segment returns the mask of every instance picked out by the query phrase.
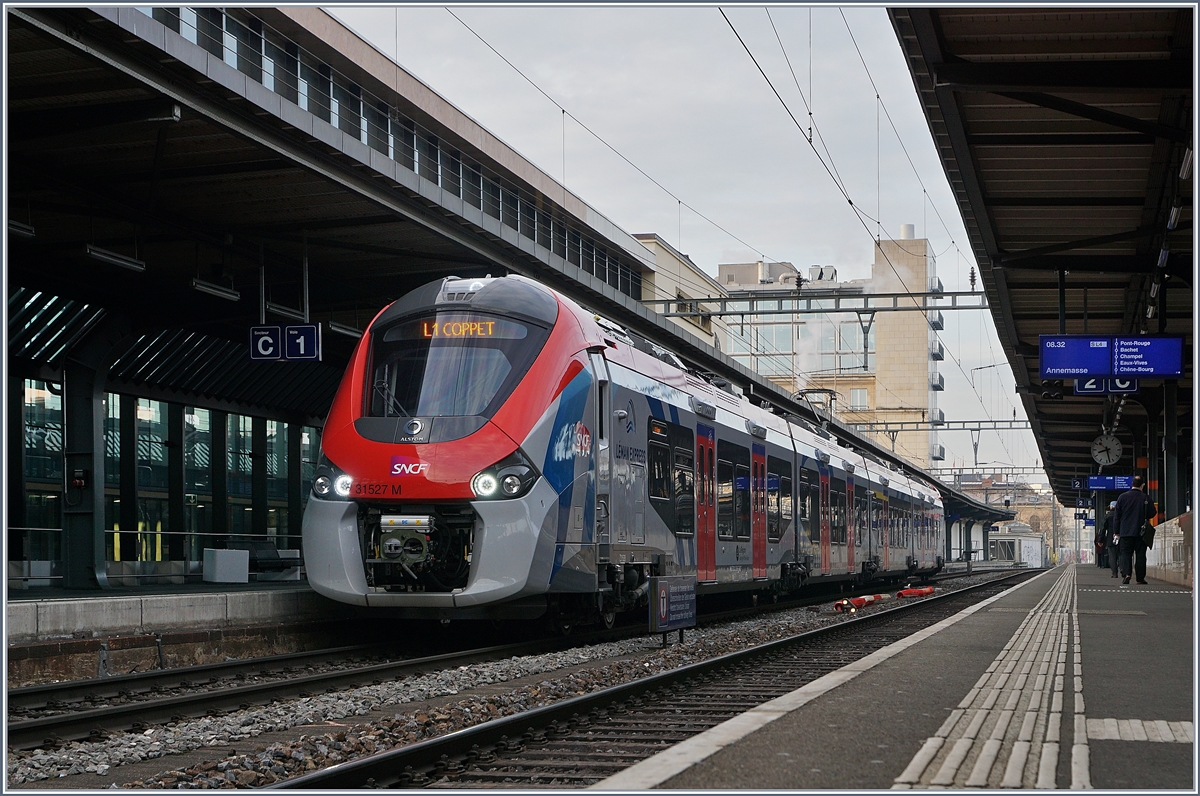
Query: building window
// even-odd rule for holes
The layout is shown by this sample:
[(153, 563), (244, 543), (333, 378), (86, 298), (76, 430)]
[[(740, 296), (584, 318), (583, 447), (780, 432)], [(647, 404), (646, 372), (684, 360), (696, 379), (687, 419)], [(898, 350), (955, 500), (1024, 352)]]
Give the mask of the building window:
[(868, 409), (867, 389), (863, 388), (850, 389), (850, 410), (864, 410)]

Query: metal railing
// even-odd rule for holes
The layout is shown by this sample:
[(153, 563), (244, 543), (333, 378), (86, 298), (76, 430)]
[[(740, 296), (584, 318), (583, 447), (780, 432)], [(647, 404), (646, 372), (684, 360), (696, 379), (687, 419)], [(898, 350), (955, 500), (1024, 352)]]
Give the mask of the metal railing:
[(264, 87), (437, 186), (635, 300), (642, 299), (642, 275), (618, 255), (566, 221), (562, 214), (545, 211), (526, 192), (441, 141), (436, 133), (408, 118), (390, 103), (372, 94), (248, 12), (211, 8), (138, 8), (145, 13)]

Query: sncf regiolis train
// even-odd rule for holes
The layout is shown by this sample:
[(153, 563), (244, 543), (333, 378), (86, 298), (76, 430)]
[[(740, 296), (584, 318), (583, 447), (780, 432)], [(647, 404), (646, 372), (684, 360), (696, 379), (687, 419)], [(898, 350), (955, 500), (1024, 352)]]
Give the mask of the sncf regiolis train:
[(335, 600), (432, 618), (547, 618), (557, 623), (612, 623), (618, 613), (645, 606), (650, 576), (695, 576), (698, 596), (733, 590), (774, 597), (814, 583), (859, 583), (927, 576), (941, 569), (944, 532), (941, 500), (934, 486), (837, 442), (829, 433), (793, 416), (780, 416), (733, 393), (725, 381), (697, 374), (671, 353), (582, 308), (563, 295), (521, 276), (433, 281), (389, 305), (376, 316), (358, 343), (324, 426), (321, 455), (302, 524), (308, 578), (315, 591)]

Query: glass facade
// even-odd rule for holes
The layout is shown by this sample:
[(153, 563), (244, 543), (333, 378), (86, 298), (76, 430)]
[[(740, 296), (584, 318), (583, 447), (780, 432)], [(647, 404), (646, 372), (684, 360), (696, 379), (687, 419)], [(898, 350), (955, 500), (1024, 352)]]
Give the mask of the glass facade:
[[(300, 548), (300, 521), (320, 451), (317, 428), (110, 393), (104, 398), (104, 550), (110, 584), (119, 587), (201, 581), (204, 548), (225, 548), (229, 536), (269, 538), (280, 548)], [(9, 528), (9, 588), (52, 586), (61, 578), (64, 468), (62, 391), (58, 383), (25, 379), (22, 417), (9, 420), (20, 425), (23, 441), (24, 522)], [(225, 471), (215, 478), (213, 466), (214, 443), (224, 439)], [(298, 462), (291, 461), (292, 450), (299, 450)], [(224, 513), (224, 524), (213, 515), (219, 511)]]

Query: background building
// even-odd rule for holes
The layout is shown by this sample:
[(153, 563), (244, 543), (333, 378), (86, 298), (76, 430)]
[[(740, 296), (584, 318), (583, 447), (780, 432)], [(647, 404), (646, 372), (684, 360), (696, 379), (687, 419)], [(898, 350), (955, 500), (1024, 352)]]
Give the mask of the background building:
[[(685, 254), (681, 253), (655, 233), (640, 233), (632, 236), (653, 253), (656, 271), (644, 273), (641, 280), (643, 301), (677, 298), (680, 302), (674, 305), (653, 305), (658, 311), (665, 311), (666, 306), (673, 310), (684, 312), (702, 309), (704, 306), (688, 300), (708, 296), (722, 296), (727, 294), (719, 283), (703, 271)], [(671, 317), (671, 321), (683, 329), (721, 350), (727, 350), (728, 326), (724, 318), (705, 318)]]
[[(811, 401), (825, 403), (827, 410), (849, 424), (859, 423), (940, 420), (944, 417), (937, 404), (937, 393), (945, 388), (936, 364), (945, 355), (935, 333), (945, 325), (940, 311), (843, 312), (819, 314), (727, 316), (730, 332), (728, 353), (791, 392), (805, 391)], [(870, 279), (839, 281), (836, 267), (813, 265), (805, 277), (790, 262), (720, 264), (717, 281), (732, 297), (741, 292), (796, 290), (800, 294), (830, 291), (840, 295), (941, 292), (927, 240), (912, 238), (913, 225), (902, 225), (902, 239), (877, 243)], [(920, 467), (945, 458), (936, 431), (908, 431), (892, 436), (879, 431), (875, 437)], [(782, 310), (793, 302), (780, 298)]]

